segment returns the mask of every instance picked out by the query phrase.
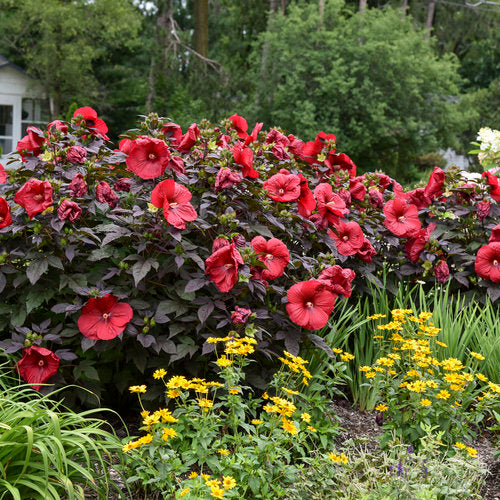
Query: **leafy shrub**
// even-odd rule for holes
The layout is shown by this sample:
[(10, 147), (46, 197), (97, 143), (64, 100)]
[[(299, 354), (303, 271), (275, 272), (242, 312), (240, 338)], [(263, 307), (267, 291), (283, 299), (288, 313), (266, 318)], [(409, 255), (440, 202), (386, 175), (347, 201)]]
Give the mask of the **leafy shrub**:
[[(500, 294), (500, 279), (495, 266), (500, 237), (494, 225), (498, 212), (498, 179), (491, 173), (470, 183), (460, 172), (435, 169), (425, 187), (405, 193), (397, 182), (380, 172), (356, 176), (356, 166), (347, 155), (335, 151), (335, 135), (322, 132), (307, 143), (274, 129), (265, 134), (258, 123), (250, 135), (244, 118), (234, 115), (217, 128), (206, 122), (191, 126), (184, 135), (178, 126), (152, 114), (121, 141), (119, 150), (111, 150), (106, 137), (107, 127), (92, 108), (79, 108), (70, 123), (54, 122), (45, 132), (34, 128), (17, 145), (22, 162), (18, 169), (0, 173), (0, 329), (3, 333), (2, 347), (12, 353), (44, 344), (63, 362), (54, 382), (77, 382), (116, 401), (115, 391), (123, 392), (140, 374), (164, 365), (165, 360), (194, 377), (207, 373), (213, 346), (204, 342), (209, 335), (231, 329), (231, 314), (238, 306), (255, 314), (254, 332), (265, 368), (256, 371), (251, 383), (262, 383), (262, 374), (269, 379), (267, 359), (275, 359), (283, 347), (298, 355), (300, 342), (312, 343), (333, 355), (321, 337), (310, 332), (324, 326), (340, 296), (369, 294), (368, 282), (382, 287), (381, 272), (388, 270), (387, 288), (393, 291), (400, 280), (450, 281), (452, 290), (470, 288), (482, 300), (486, 292), (494, 302)], [(52, 372), (41, 370), (42, 383)], [(33, 352), (23, 351), (23, 360)]]

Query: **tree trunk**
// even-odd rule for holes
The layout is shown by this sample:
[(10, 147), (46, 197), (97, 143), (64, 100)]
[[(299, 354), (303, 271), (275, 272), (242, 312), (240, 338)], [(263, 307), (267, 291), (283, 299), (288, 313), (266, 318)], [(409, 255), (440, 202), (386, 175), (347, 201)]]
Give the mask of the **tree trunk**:
[(323, 25), (324, 15), (325, 4), (325, 0), (319, 0), (318, 4), (319, 16), (319, 21), (318, 30), (321, 30)]
[(194, 23), (195, 27), (194, 32), (194, 48), (196, 52), (206, 58), (208, 55), (208, 0), (195, 0), (194, 13)]
[(435, 10), (435, 0), (429, 0), (426, 23), (425, 27), (426, 31), (426, 38), (429, 38), (433, 25), (434, 14)]
[(407, 0), (403, 0), (402, 6), (401, 9), (401, 18), (404, 19), (406, 15), (406, 13), (408, 6), (409, 1)]
[(367, 0), (359, 0), (359, 12), (362, 13), (366, 11), (367, 4)]

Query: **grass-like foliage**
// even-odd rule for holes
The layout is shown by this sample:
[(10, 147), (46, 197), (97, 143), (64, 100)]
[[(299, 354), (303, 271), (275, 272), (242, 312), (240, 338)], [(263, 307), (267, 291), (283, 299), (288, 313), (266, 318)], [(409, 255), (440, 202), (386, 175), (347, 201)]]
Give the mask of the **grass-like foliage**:
[(77, 413), (67, 410), (48, 396), (44, 396), (26, 385), (15, 386), (7, 374), (4, 366), (0, 366), (0, 463), (1, 467), (0, 482), (0, 500), (19, 500), (34, 499), (38, 500), (85, 499), (92, 492), (100, 498), (108, 498), (113, 489), (121, 495), (119, 486), (111, 479), (109, 472), (113, 459), (112, 454), (122, 447), (115, 434), (104, 429), (104, 422), (96, 417), (94, 410)]

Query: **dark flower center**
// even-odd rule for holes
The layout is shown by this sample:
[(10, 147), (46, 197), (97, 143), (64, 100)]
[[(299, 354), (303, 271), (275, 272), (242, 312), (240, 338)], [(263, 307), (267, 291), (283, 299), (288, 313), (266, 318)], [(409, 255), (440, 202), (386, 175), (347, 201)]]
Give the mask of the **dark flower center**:
[(40, 359), (38, 362), (39, 367), (43, 367), (45, 363), (44, 362), (44, 361)]
[(154, 152), (150, 152), (148, 155), (148, 159), (151, 160), (155, 160), (157, 158), (157, 154)]
[(95, 122), (96, 121), (87, 119), (86, 122), (87, 127), (91, 128), (95, 127)]
[(39, 201), (43, 199), (43, 195), (41, 194), (37, 194), (34, 196), (34, 200)]
[(307, 302), (305, 303), (307, 304), (305, 304), (308, 309), (312, 309), (313, 307), (313, 303), (309, 301)]

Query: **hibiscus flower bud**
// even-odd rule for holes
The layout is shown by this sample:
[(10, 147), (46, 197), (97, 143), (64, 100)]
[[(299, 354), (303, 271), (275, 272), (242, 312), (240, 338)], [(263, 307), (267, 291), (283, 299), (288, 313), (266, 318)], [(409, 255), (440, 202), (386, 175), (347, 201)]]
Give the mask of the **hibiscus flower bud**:
[(59, 120), (53, 120), (47, 127), (47, 128), (49, 132), (53, 132), (53, 128), (62, 133), (62, 134), (66, 134), (68, 131), (68, 126), (63, 122)]
[(72, 146), (68, 149), (66, 157), (69, 162), (75, 164), (81, 164), (85, 162), (87, 155), (87, 153), (85, 149), (79, 146), (74, 145), (76, 146)]
[(477, 213), (480, 220), (482, 222), (489, 214), (491, 206), (491, 202), (484, 200), (483, 201), (479, 201), (477, 204)]
[(128, 179), (124, 178), (120, 178), (119, 180), (114, 183), (113, 188), (115, 191), (120, 192), (130, 192), (131, 186), (130, 182)]
[(57, 212), (58, 216), (61, 221), (68, 219), (73, 222), (81, 216), (82, 210), (76, 202), (69, 200), (63, 200), (59, 207)]
[(119, 197), (112, 190), (108, 183), (102, 180), (96, 187), (96, 195), (97, 201), (103, 203), (107, 203), (111, 208), (115, 208), (119, 201)]
[(235, 234), (232, 239), (233, 243), (237, 246), (235, 247), (241, 248), (245, 247), (246, 243), (246, 240), (244, 236), (240, 234)]
[(449, 277), (449, 268), (446, 262), (447, 261), (442, 260), (435, 266), (434, 267), (434, 271), (437, 281), (444, 283), (444, 282), (448, 281)]
[(232, 312), (231, 319), (233, 323), (238, 324), (245, 324), (252, 313), (251, 309), (242, 308), (238, 306), (235, 306), (235, 310), (236, 311)]
[(221, 237), (214, 239), (212, 246), (212, 254), (221, 248), (222, 248), (230, 245), (230, 242), (225, 238)]
[(74, 197), (80, 198), (84, 196), (84, 194), (88, 191), (88, 187), (86, 183), (82, 174), (78, 173), (73, 178), (71, 182), (68, 187), (70, 194)]
[(370, 204), (371, 205), (375, 208), (381, 209), (383, 206), (383, 195), (378, 189), (372, 188), (368, 191), (369, 198), (368, 200)]

